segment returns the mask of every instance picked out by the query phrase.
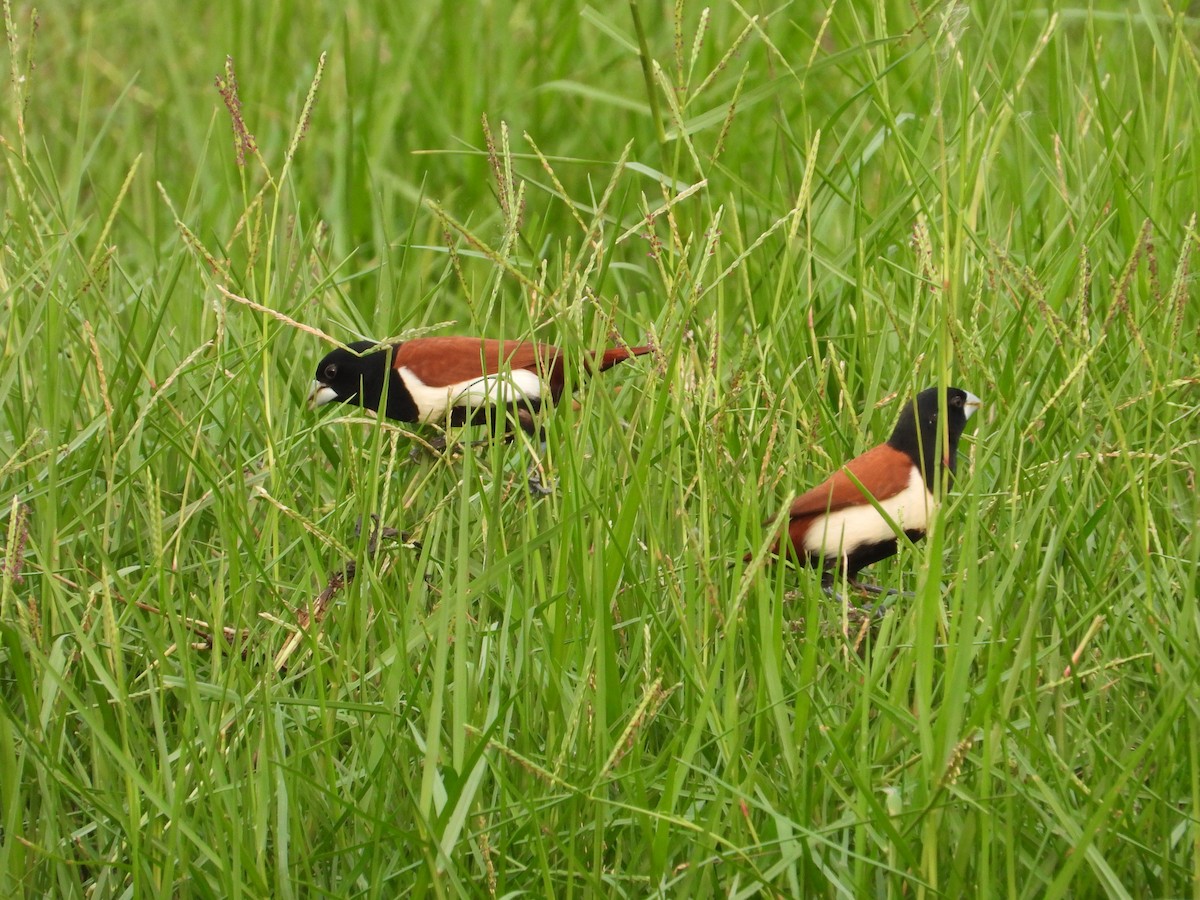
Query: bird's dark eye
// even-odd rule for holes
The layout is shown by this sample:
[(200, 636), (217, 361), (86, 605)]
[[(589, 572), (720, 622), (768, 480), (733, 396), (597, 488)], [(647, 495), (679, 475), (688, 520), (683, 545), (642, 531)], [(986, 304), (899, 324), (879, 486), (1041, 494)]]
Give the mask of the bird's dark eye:
[(324, 371), (325, 378), (331, 381), (337, 377), (337, 364), (329, 364)]
[(951, 405), (958, 407), (963, 406), (964, 402), (963, 398), (956, 396), (951, 400)]

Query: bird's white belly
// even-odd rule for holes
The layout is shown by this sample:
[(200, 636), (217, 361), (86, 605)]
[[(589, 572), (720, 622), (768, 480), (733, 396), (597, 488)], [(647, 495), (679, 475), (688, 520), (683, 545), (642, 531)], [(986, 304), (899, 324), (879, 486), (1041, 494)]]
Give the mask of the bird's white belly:
[(417, 408), (418, 420), (423, 423), (439, 423), (444, 421), (448, 410), (453, 407), (474, 408), (540, 400), (544, 383), (535, 372), (523, 368), (471, 379), (444, 386), (427, 386), (408, 366), (397, 370)]
[[(832, 557), (845, 557), (861, 547), (897, 538), (897, 534), (872, 504), (865, 504), (841, 509), (815, 520), (804, 536), (804, 550), (811, 554)], [(908, 485), (903, 491), (885, 500), (878, 500), (879, 505), (901, 530), (925, 530), (937, 507), (937, 501), (928, 490), (919, 471), (913, 468)]]

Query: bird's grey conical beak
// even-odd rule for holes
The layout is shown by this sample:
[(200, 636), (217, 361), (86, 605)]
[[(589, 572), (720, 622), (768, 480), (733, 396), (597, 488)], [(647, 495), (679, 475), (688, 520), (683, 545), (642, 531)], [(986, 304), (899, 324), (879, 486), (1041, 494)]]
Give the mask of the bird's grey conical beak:
[(311, 410), (330, 402), (336, 399), (336, 392), (322, 382), (314, 380), (311, 386), (310, 392), (307, 399), (307, 407)]
[(983, 402), (976, 396), (969, 392), (965, 392), (966, 396), (964, 406), (965, 419), (969, 419), (981, 406)]

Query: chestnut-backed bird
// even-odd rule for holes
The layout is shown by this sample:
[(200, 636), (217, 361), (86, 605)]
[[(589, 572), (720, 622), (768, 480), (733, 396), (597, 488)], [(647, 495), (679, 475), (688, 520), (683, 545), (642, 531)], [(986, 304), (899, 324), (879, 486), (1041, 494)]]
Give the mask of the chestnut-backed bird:
[[(333, 401), (354, 403), (401, 422), (460, 425), (485, 423), (491, 409), (496, 429), (510, 416), (529, 434), (536, 432), (533, 415), (544, 405), (557, 403), (564, 391), (567, 360), (559, 347), (541, 343), (447, 336), (417, 338), (369, 352), (376, 344), (365, 340), (349, 344), (349, 349), (334, 349), (319, 362), (308, 400), (311, 409)], [(602, 372), (627, 359), (652, 352), (651, 346), (613, 348), (583, 357), (583, 369), (589, 372)]]
[(786, 534), (772, 550), (786, 552), (800, 563), (822, 568), (827, 585), (841, 572), (853, 586), (871, 590), (855, 581), (861, 568), (896, 554), (898, 545), (897, 527), (913, 542), (923, 537), (941, 499), (935, 493), (935, 483), (944, 491), (952, 481), (956, 466), (958, 443), (968, 419), (982, 403), (970, 392), (951, 387), (945, 390), (945, 428), (939, 428), (939, 389), (924, 389), (903, 408), (896, 426), (888, 440), (849, 461), (822, 483), (797, 497), (790, 507)]

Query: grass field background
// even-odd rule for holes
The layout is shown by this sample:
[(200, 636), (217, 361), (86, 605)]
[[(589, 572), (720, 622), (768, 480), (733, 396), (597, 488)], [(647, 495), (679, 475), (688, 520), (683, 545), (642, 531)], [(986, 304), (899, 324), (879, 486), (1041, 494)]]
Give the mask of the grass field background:
[[(75, 897), (524, 896), (1200, 896), (1200, 540), (1200, 323), (1194, 281), (1200, 189), (1200, 20), (1179, 3), (958, 3), (700, 4), (178, 2), (6, 4), (0, 293), (5, 334), (0, 435), (0, 893)], [(548, 416), (546, 448), (497, 445), (410, 461), (410, 433), (346, 409), (304, 410), (308, 384), (327, 343), (295, 322), (347, 341), (446, 324), (438, 332), (549, 339), (575, 352), (653, 337), (659, 351), (578, 386), (577, 401)], [(927, 540), (868, 571), (879, 584), (910, 591), (871, 626), (822, 592), (816, 574), (767, 564), (768, 520), (843, 460), (886, 437), (906, 396), (935, 382), (967, 387), (987, 402), (968, 430), (955, 491)], [(545, 499), (527, 495), (524, 469), (536, 449), (558, 487)], [(370, 515), (409, 538), (370, 543)]]

